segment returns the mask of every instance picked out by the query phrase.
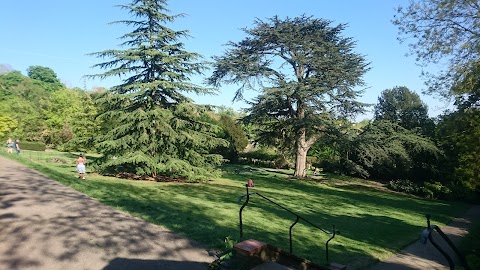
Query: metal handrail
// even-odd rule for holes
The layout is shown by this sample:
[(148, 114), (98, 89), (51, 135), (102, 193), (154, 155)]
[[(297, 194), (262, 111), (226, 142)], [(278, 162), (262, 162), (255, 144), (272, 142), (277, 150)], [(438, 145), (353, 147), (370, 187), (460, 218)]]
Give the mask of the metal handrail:
[(248, 203), (251, 195), (257, 195), (264, 199), (273, 204), (294, 215), (295, 215), (296, 219), (292, 224), (289, 229), (289, 235), (290, 253), (293, 254), (292, 234), (292, 230), (295, 225), (301, 220), (327, 234), (333, 235), (326, 241), (326, 260), (329, 261), (329, 257), (328, 246), (329, 242), (337, 235), (335, 234), (340, 234), (340, 231), (336, 230), (334, 225), (332, 231), (328, 231), (320, 227), (299, 215), (268, 198), (264, 196), (257, 192), (253, 193), (249, 193), (249, 187), (246, 183), (246, 194), (239, 197), (238, 202), (239, 202), (245, 197), (247, 197), (246, 201), (244, 202), (239, 211), (240, 231), (240, 240), (243, 240), (243, 227), (242, 212), (245, 207)]
[(454, 270), (455, 266), (452, 258), (434, 241), (432, 237), (432, 233), (434, 230), (437, 231), (440, 236), (445, 240), (452, 250), (456, 253), (459, 258), (461, 263), (466, 270), (470, 269), (465, 258), (447, 236), (443, 232), (437, 225), (431, 225), (430, 222), (431, 214), (426, 214), (427, 222), (427, 228), (422, 232), (421, 237), (421, 241), (424, 245), (429, 240), (436, 249), (444, 256), (448, 263), (451, 270)]

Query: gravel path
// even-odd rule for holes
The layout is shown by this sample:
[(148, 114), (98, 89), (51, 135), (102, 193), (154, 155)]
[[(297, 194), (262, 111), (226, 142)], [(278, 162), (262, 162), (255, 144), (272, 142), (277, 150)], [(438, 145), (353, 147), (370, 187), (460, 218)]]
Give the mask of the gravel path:
[(57, 269), (82, 270), (97, 269), (114, 270), (187, 269), (207, 269), (207, 265), (215, 259), (209, 256), (206, 250), (199, 245), (172, 232), (165, 228), (151, 224), (102, 204), (74, 190), (35, 172), (16, 162), (0, 157), (0, 269), (10, 270), (43, 269), (53, 270)]

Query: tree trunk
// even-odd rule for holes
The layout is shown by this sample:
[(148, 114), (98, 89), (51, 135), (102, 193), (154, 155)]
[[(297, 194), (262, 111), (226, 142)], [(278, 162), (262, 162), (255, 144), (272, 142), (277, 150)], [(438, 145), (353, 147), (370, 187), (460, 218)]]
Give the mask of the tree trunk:
[(300, 178), (304, 178), (306, 175), (306, 160), (307, 154), (309, 147), (308, 143), (306, 141), (306, 131), (303, 127), (303, 129), (301, 129), (298, 135), (299, 135), (296, 142), (296, 163), (295, 168), (294, 177)]

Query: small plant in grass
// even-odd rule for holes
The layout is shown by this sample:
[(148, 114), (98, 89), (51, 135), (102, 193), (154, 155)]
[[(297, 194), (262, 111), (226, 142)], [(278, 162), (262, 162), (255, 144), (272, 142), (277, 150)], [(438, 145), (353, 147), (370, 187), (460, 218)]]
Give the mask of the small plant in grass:
[(215, 256), (219, 257), (217, 259), (211, 263), (209, 265), (208, 269), (216, 270), (231, 269), (243, 269), (241, 268), (232, 268), (233, 265), (234, 267), (234, 262), (231, 260), (234, 260), (234, 253), (233, 248), (234, 246), (237, 242), (237, 240), (233, 239), (228, 236), (224, 239), (224, 250)]

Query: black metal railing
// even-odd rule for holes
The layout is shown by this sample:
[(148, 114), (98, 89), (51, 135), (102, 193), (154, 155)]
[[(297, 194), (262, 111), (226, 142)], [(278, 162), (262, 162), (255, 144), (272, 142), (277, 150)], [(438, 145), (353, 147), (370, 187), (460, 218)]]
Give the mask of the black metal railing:
[(445, 258), (448, 262), (450, 269), (454, 270), (455, 267), (453, 259), (449, 256), (447, 252), (441, 248), (439, 244), (434, 241), (432, 237), (432, 232), (437, 231), (438, 233), (445, 241), (450, 247), (457, 255), (462, 265), (466, 270), (470, 269), (465, 259), (465, 258), (455, 246), (451, 240), (447, 237), (439, 227), (435, 225), (431, 225), (430, 222), (431, 214), (426, 214), (427, 222), (427, 228), (422, 232), (421, 237), (421, 243), (426, 244), (429, 239), (432, 244)]
[(241, 207), (239, 211), (240, 238), (240, 240), (243, 240), (243, 229), (242, 212), (245, 207), (249, 202), (251, 195), (257, 195), (262, 198), (275, 205), (288, 212), (292, 214), (296, 217), (294, 222), (292, 224), (289, 229), (289, 241), (290, 253), (293, 254), (292, 235), (292, 231), (294, 226), (301, 220), (313, 227), (327, 234), (332, 236), (327, 240), (325, 244), (326, 250), (326, 259), (328, 263), (329, 259), (328, 244), (336, 235), (341, 233), (335, 229), (335, 226), (331, 226), (333, 227), (332, 231), (328, 231), (320, 227), (299, 215), (264, 196), (257, 192), (249, 193), (249, 187), (246, 183), (246, 194), (239, 197), (238, 202), (240, 202), (245, 197), (247, 197), (246, 200)]

